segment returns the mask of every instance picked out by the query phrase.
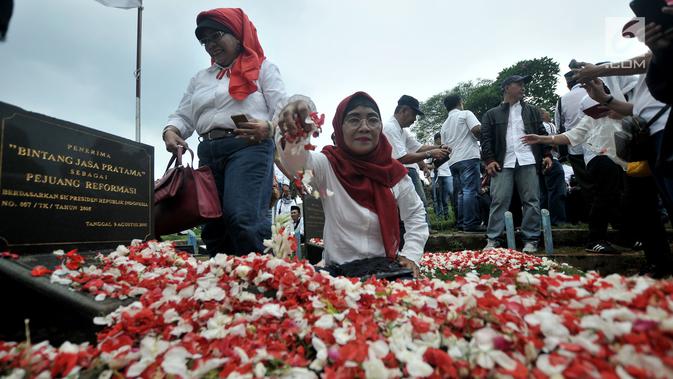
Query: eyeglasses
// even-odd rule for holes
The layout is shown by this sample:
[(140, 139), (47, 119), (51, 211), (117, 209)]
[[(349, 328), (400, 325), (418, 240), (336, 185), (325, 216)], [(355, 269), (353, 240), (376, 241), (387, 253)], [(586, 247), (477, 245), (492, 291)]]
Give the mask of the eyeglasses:
[(348, 126), (352, 127), (356, 127), (360, 126), (363, 121), (370, 127), (378, 127), (381, 125), (381, 121), (379, 117), (371, 116), (366, 118), (353, 117), (349, 117), (345, 119), (345, 124)]
[(227, 34), (226, 32), (222, 31), (217, 31), (210, 35), (210, 36), (199, 39), (199, 43), (203, 46), (204, 46), (211, 42), (215, 42), (217, 41), (225, 35)]

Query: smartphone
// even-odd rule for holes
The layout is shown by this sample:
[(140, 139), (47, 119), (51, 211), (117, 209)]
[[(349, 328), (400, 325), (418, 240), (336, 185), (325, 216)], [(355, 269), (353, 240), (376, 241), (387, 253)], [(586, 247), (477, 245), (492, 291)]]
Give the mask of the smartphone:
[(662, 13), (661, 8), (665, 6), (671, 6), (671, 2), (664, 0), (634, 0), (630, 3), (630, 7), (636, 16), (645, 18), (645, 23), (654, 22), (661, 26), (665, 31), (673, 27), (673, 16)]
[(239, 114), (237, 115), (232, 115), (231, 118), (236, 126), (238, 127), (240, 123), (248, 122), (248, 118), (243, 114)]
[(583, 112), (587, 115), (595, 119), (599, 119), (600, 118), (605, 117), (610, 110), (608, 107), (598, 104), (584, 110)]

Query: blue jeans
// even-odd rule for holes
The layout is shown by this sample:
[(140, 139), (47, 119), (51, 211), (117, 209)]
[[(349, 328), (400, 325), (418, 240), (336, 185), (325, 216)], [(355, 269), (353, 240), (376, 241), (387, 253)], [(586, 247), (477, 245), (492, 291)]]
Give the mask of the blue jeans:
[(208, 252), (211, 256), (220, 253), (243, 255), (253, 252), (260, 252), (264, 251), (263, 240), (270, 238), (271, 229), (268, 213), (272, 188), (274, 145), (270, 138), (258, 144), (250, 144), (247, 140), (228, 137), (215, 140), (201, 142), (198, 147), (199, 165), (208, 165), (212, 170), (221, 198), (223, 217), (219, 220), (208, 223), (203, 227), (202, 238), (206, 244)]
[(450, 176), (438, 176), (439, 198), (439, 202), (441, 206), (439, 215), (445, 218), (449, 218), (449, 202), (454, 203), (452, 199), (454, 195), (453, 186), (453, 178)]
[(523, 208), (523, 216), (521, 228), (524, 242), (537, 242), (539, 238), (541, 225), (541, 218), (539, 204), (539, 181), (535, 164), (520, 166), (516, 163), (515, 168), (503, 168), (495, 177), (491, 178), (491, 194), (492, 200), (487, 231), (488, 240), (497, 240), (503, 233), (505, 228), (504, 215), (509, 209), (514, 187), (516, 186)]
[(432, 178), (432, 192), (433, 206), (435, 213), (435, 215), (440, 215), (442, 212), (442, 205), (440, 201), (441, 195), (441, 190), (439, 180), (440, 179), (436, 176)]
[(427, 206), (427, 201), (419, 175), (418, 171), (414, 168), (408, 168), (408, 174), (410, 178), (411, 178), (414, 185), (416, 191), (424, 206), (424, 207)]
[(456, 227), (460, 229), (465, 229), (470, 230), (478, 227), (481, 223), (479, 208), (478, 198), (480, 182), (480, 162), (478, 158), (474, 158), (458, 162), (450, 166), (451, 172), (453, 176), (454, 194), (456, 206)]
[(551, 167), (547, 172), (540, 176), (540, 209), (547, 209), (550, 213), (550, 219), (552, 226), (566, 221), (565, 207), (566, 187), (564, 170), (558, 160), (554, 159)]

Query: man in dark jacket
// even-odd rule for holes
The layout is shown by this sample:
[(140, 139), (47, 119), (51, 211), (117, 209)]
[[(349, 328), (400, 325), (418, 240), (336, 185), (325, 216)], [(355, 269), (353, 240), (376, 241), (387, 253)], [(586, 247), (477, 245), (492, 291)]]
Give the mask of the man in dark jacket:
[(523, 206), (522, 234), (525, 244), (522, 252), (531, 253), (536, 252), (540, 233), (541, 218), (539, 204), (539, 185), (538, 172), (549, 169), (552, 164), (550, 145), (525, 145), (520, 138), (529, 133), (548, 135), (543, 125), (540, 110), (536, 107), (523, 102), (524, 86), (531, 77), (515, 75), (507, 78), (502, 82), (503, 102), (498, 106), (487, 111), (482, 120), (481, 137), (482, 158), (486, 165), (487, 174), (491, 177), (491, 185), (490, 189), (492, 198), (487, 233), (488, 242), (484, 250), (489, 250), (500, 246), (500, 238), (505, 229), (504, 214), (509, 208), (515, 184)]

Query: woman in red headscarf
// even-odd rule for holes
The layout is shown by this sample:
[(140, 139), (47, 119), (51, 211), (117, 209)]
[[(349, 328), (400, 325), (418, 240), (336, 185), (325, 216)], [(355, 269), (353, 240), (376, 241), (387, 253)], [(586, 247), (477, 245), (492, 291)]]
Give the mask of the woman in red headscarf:
[(177, 110), (169, 118), (162, 135), (168, 151), (176, 152), (178, 145), (187, 146), (186, 139), (195, 132), (199, 135), (198, 155), (201, 165), (209, 165), (215, 177), (222, 200), (223, 216), (220, 221), (208, 223), (203, 230), (202, 237), (211, 255), (222, 252), (232, 254), (245, 254), (263, 251), (263, 239), (270, 237), (270, 220), (268, 213), (272, 186), (274, 149), (271, 120), (275, 111), (287, 98), (278, 68), (267, 60), (257, 37), (256, 28), (240, 8), (222, 8), (201, 12), (196, 19), (196, 37), (209, 55), (211, 66), (198, 72), (191, 80)]
[[(356, 260), (385, 256), (395, 259), (418, 275), (418, 266), (429, 232), (425, 218), (425, 210), (403, 165), (391, 157), (392, 147), (382, 133), (382, 125), (379, 108), (374, 100), (364, 92), (357, 92), (342, 101), (337, 108), (333, 123), (336, 146), (327, 146), (320, 153), (304, 150), (301, 145), (307, 142), (303, 140), (290, 143), (277, 137), (277, 146), (283, 163), (290, 171), (312, 170), (312, 184), (320, 192), (325, 213), (324, 238), (324, 260), (327, 265), (345, 263)], [(305, 120), (312, 105), (302, 100), (288, 104), (277, 121), (280, 131), (291, 136), (298, 135), (294, 119)], [(405, 225), (404, 246), (400, 251), (400, 238), (399, 217)]]

